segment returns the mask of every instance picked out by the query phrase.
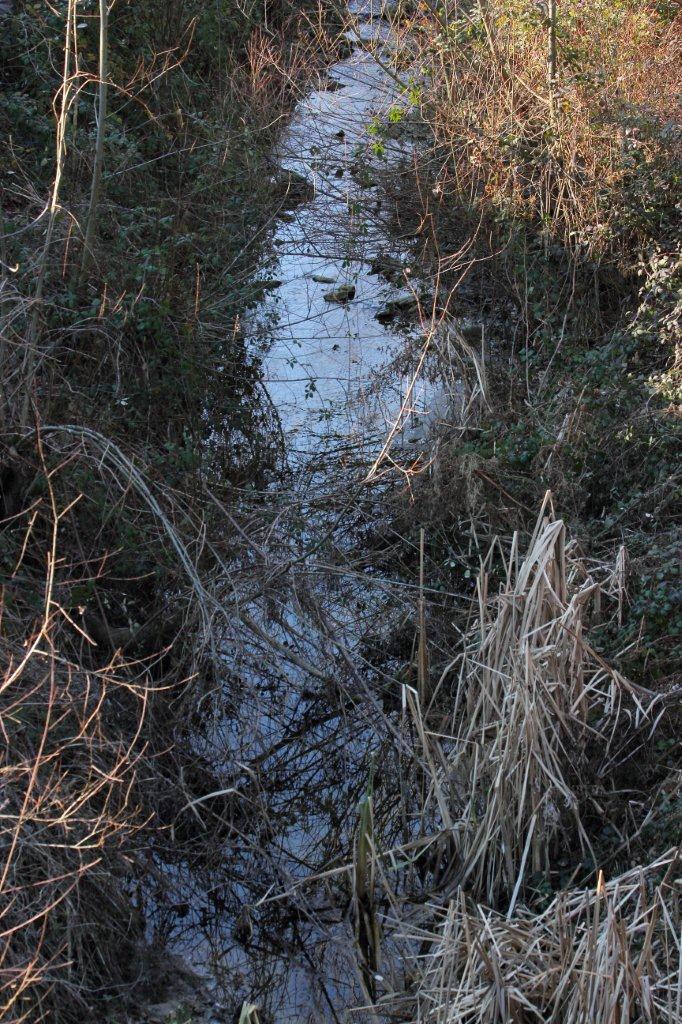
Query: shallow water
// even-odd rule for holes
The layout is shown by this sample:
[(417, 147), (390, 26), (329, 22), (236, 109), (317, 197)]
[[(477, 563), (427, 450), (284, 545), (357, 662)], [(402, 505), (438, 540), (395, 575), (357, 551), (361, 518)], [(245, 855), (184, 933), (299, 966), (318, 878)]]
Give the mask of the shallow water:
[[(388, 140), (380, 157), (371, 155), (369, 130), (375, 118), (384, 121), (388, 111), (405, 109), (406, 101), (396, 81), (364, 49), (358, 49), (329, 69), (324, 86), (310, 93), (298, 106), (276, 154), (281, 167), (303, 176), (314, 186), (314, 199), (300, 206), (277, 225), (272, 243), (277, 256), (269, 272), (282, 285), (272, 291), (255, 316), (256, 331), (266, 351), (265, 379), (292, 457), (314, 450), (333, 452), (340, 443), (351, 444), (367, 455), (377, 446), (397, 417), (412, 375), (423, 329), (416, 314), (412, 324), (382, 326), (375, 315), (394, 299), (420, 293), (420, 286), (411, 273), (409, 249), (403, 249), (390, 237), (379, 193), (367, 180), (409, 158), (410, 144)], [(432, 387), (423, 379), (416, 384), (400, 424), (414, 438), (429, 404)], [(359, 21), (350, 38), (384, 38), (383, 47), (392, 45), (388, 25), (366, 7), (358, 9)], [(377, 272), (376, 260), (388, 258), (405, 268), (402, 281), (392, 285)], [(352, 300), (332, 303), (324, 297), (342, 287), (354, 288)]]

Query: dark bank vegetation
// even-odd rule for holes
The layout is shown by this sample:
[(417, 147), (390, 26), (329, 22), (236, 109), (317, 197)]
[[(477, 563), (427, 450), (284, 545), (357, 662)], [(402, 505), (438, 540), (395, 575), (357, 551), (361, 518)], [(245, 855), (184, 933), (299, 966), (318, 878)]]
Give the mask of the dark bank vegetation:
[[(678, 888), (681, 809), (679, 744), (682, 631), (680, 576), (680, 329), (682, 325), (680, 70), (680, 21), (678, 4), (486, 3), (409, 8), (413, 66), (421, 69), (410, 97), (429, 140), (400, 180), (389, 180), (399, 232), (415, 235), (415, 249), (437, 283), (435, 344), (459, 411), (442, 423), (429, 469), (413, 481), (414, 503), (400, 529), (426, 533), (431, 583), (446, 592), (470, 589), (475, 602), (472, 619), (454, 617), (462, 633), (438, 675), (419, 685), (421, 712), (434, 735), (424, 745), (433, 812), (455, 884), (441, 890), (428, 927), (412, 912), (413, 933), (425, 955), (415, 984), (422, 1012), (447, 1021), (673, 1021), (679, 1016), (679, 945), (671, 939)], [(546, 491), (552, 494), (551, 515), (535, 519)]]
[[(451, 399), (426, 459), (381, 459), (369, 476), (379, 483), (380, 516), (366, 484), (331, 481), (317, 505), (259, 491), (282, 470), (283, 440), (241, 323), (268, 283), (257, 279), (271, 218), (301, 198), (270, 159), (278, 131), (315, 72), (338, 52), (339, 13), (294, 4), (18, 2), (0, 19), (0, 123), (3, 130), (0, 444), (3, 755), (0, 794), (0, 1018), (14, 1022), (136, 1019), (131, 1007), (160, 999), (145, 928), (153, 900), (165, 898), (164, 864), (190, 863), (213, 881), (244, 949), (275, 941), (282, 956), (307, 960), (330, 1015), (345, 1015), (315, 944), (329, 919), (354, 949), (354, 997), (390, 1019), (482, 1022), (673, 1022), (680, 1019), (680, 451), (680, 21), (676, 3), (497, 2), (400, 5), (393, 14), (412, 115), (397, 110), (368, 127), (376, 156), (385, 135), (419, 127), (415, 163), (385, 177), (396, 233), (414, 238), (415, 261), (436, 299), (427, 334)], [(357, 650), (346, 650), (317, 600), (319, 568), (387, 579), (380, 602), (360, 591), (365, 632)], [(201, 740), (206, 722), (275, 716), (294, 702), (282, 739), (264, 742), (252, 759), (212, 763)], [(301, 860), (308, 888), (278, 869), (279, 830), (301, 821), (323, 793), (329, 829)], [(257, 993), (235, 989), (228, 1019), (270, 1021), (266, 976)], [(240, 675), (242, 650), (255, 642), (282, 661), (274, 666), (258, 650), (259, 698)], [(292, 644), (277, 614), (293, 593), (306, 644)], [(242, 893), (279, 897), (290, 886), (289, 899), (255, 909)], [(253, 602), (263, 597), (272, 620), (254, 618)]]
[[(454, 8), (417, 24), (428, 76), (423, 91), (423, 117), (433, 132), (434, 149), (419, 169), (419, 208), (402, 207), (420, 226), (425, 256), (439, 276), (443, 314), (469, 325), (468, 343), (483, 346), (486, 391), (480, 411), (448, 451), (477, 476), (477, 499), (494, 508), (493, 528), (520, 526), (548, 488), (587, 554), (598, 557), (625, 546), (630, 593), (616, 629), (603, 628), (599, 644), (632, 672), (665, 685), (675, 677), (680, 657), (679, 580), (680, 219), (679, 12), (675, 4), (563, 4), (553, 27), (544, 9), (522, 3)], [(476, 235), (475, 262), (462, 292), (456, 288), (464, 261), (457, 256), (468, 225)], [(481, 310), (472, 341), (471, 318), (476, 305)]]
[[(311, 5), (265, 4), (22, 2), (0, 12), (0, 123), (2, 136), (0, 328), (0, 464), (3, 682), (2, 695), (0, 1018), (4, 1021), (83, 1020), (151, 987), (143, 953), (145, 925), (140, 885), (153, 869), (154, 850), (183, 805), (216, 787), (212, 768), (189, 753), (187, 726), (214, 681), (215, 638), (208, 590), (217, 564), (206, 544), (206, 490), (252, 485), (282, 457), (270, 409), (259, 390), (258, 353), (246, 351), (239, 320), (261, 293), (253, 279), (270, 219), (290, 202), (269, 155), (280, 127), (310, 76), (334, 49), (329, 14)], [(219, 539), (229, 552), (231, 527), (224, 520)]]

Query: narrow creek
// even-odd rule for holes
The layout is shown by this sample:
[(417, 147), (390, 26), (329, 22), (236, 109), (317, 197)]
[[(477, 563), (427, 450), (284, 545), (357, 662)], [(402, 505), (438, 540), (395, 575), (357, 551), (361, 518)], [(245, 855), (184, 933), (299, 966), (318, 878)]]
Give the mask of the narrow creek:
[[(395, 138), (382, 143), (380, 156), (372, 155), (370, 130), (373, 122), (385, 120), (387, 113), (403, 109), (406, 101), (393, 76), (359, 42), (378, 45), (387, 63), (394, 40), (379, 8), (375, 14), (370, 0), (358, 0), (348, 6), (357, 21), (347, 38), (356, 45), (349, 57), (329, 68), (324, 81), (299, 104), (279, 146), (276, 158), (282, 170), (307, 181), (311, 197), (279, 221), (272, 243), (277, 255), (271, 275), (281, 284), (271, 292), (256, 316), (267, 344), (266, 383), (280, 420), (291, 459), (307, 458), (313, 449), (320, 456), (350, 447), (366, 460), (394, 424), (413, 374), (412, 346), (418, 348), (419, 326), (404, 319), (401, 328), (391, 323), (401, 308), (414, 313), (420, 289), (412, 273), (410, 251), (390, 236), (380, 190), (372, 184), (374, 173), (394, 167), (410, 156), (410, 144)], [(414, 443), (423, 434), (423, 420), (429, 409), (428, 387), (423, 379), (416, 383), (399, 424), (401, 439)]]
[[(236, 631), (225, 642), (229, 679), (208, 733), (198, 741), (198, 756), (224, 779), (229, 795), (219, 810), (230, 831), (216, 847), (198, 850), (197, 865), (177, 865), (175, 904), (154, 921), (155, 933), (210, 982), (223, 1021), (245, 1002), (258, 1004), (260, 1021), (341, 1020), (366, 1003), (358, 973), (349, 882), (358, 806), (377, 764), (398, 774), (405, 769), (385, 724), (383, 693), (395, 702), (398, 689), (385, 647), (390, 630), (415, 618), (416, 592), (394, 580), (390, 564), (378, 567), (367, 540), (381, 515), (382, 483), (367, 486), (367, 472), (386, 444), (413, 462), (424, 447), (438, 397), (436, 386), (419, 373), (426, 330), (408, 248), (391, 238), (380, 190), (372, 184), (373, 168), (389, 169), (410, 157), (410, 143), (389, 140), (379, 157), (371, 152), (370, 125), (404, 102), (398, 83), (361, 44), (378, 43), (389, 60), (392, 35), (380, 12), (361, 0), (348, 8), (357, 21), (348, 35), (350, 54), (328, 69), (318, 85), (298, 105), (275, 153), (280, 175), (301, 193), (277, 222), (263, 273), (269, 278), (266, 296), (244, 326), (254, 348), (262, 353), (264, 382), (281, 430), (288, 485), (272, 484), (263, 500), (271, 515), (262, 539), (235, 569), (229, 586), (272, 643)], [(267, 583), (254, 589), (253, 578), (268, 578), (270, 552), (289, 565), (285, 581), (272, 572)], [(399, 841), (412, 838), (404, 822), (395, 834)]]

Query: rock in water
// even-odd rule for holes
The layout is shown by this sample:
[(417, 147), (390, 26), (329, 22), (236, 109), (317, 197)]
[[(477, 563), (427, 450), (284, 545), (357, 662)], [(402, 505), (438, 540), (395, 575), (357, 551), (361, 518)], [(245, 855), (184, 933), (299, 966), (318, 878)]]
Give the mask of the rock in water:
[(342, 285), (337, 288), (324, 294), (323, 297), (325, 301), (332, 303), (345, 303), (353, 299), (357, 290), (354, 285)]
[(414, 310), (418, 307), (418, 299), (412, 292), (406, 292), (387, 302), (375, 315), (375, 319), (381, 322), (387, 322), (402, 313), (408, 313)]
[(270, 290), (274, 290), (280, 287), (283, 282), (279, 279), (260, 279), (252, 282), (252, 288), (256, 296)]
[(381, 255), (373, 258), (370, 269), (370, 273), (374, 275), (382, 276), (387, 280), (391, 282), (396, 282), (400, 280), (404, 280), (404, 272), (409, 273), (409, 268), (398, 259), (393, 257)]
[(315, 194), (314, 184), (306, 177), (293, 170), (283, 170), (276, 179), (274, 184), (276, 195), (290, 208), (312, 200)]

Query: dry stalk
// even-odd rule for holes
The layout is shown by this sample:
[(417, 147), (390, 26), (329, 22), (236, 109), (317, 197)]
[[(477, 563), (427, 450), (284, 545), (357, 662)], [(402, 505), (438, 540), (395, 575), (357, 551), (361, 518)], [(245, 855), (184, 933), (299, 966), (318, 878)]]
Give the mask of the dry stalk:
[(74, 643), (90, 643), (62, 603), (65, 558), (60, 553), (60, 527), (71, 506), (60, 507), (53, 486), (53, 473), (46, 473), (48, 530), (36, 530), (36, 513), (29, 519), (15, 574), (24, 559), (39, 557), (46, 565), (43, 608), (32, 621), (15, 612), (3, 593), (3, 643), (1, 652), (0, 725), (3, 740), (0, 764), (0, 1019), (9, 1022), (37, 1022), (53, 1012), (67, 1020), (89, 1009), (89, 989), (106, 980), (123, 985), (140, 929), (129, 893), (131, 840), (144, 824), (137, 787), (137, 771), (146, 749), (141, 735), (152, 688), (145, 665), (125, 663), (119, 655), (99, 668), (86, 669), (73, 658)]
[(471, 903), (461, 891), (449, 907), (439, 930), (437, 947), (423, 968), (419, 996), (423, 1019), (449, 1024), (501, 1024), (551, 1021), (555, 1024), (610, 1024), (615, 1021), (636, 1021), (648, 1024), (672, 1024), (680, 1020), (682, 1005), (679, 904), (679, 851), (672, 850), (645, 868), (636, 868), (606, 883), (601, 876), (595, 890), (576, 889), (560, 893), (543, 913), (536, 915), (520, 907), (512, 918)]
[[(621, 708), (623, 692), (635, 702), (637, 720), (647, 717), (647, 694), (638, 694), (592, 650), (584, 635), (597, 596), (613, 590), (612, 575), (599, 582), (589, 574), (574, 547), (567, 543), (564, 523), (553, 518), (551, 498), (547, 495), (525, 557), (521, 555), (517, 535), (504, 559), (504, 578), (497, 594), (492, 594), (494, 549), (483, 565), (478, 580), (478, 618), (470, 628), (462, 653), (449, 666), (443, 678), (457, 674), (448, 728), (438, 730), (452, 739), (430, 735), (422, 740), (430, 773), (431, 802), (438, 817), (448, 825), (442, 809), (447, 807), (459, 863), (458, 882), (492, 905), (505, 897), (511, 914), (528, 875), (548, 872), (552, 845), (566, 821), (573, 821), (582, 851), (589, 851), (589, 841), (581, 822), (579, 772), (588, 740), (594, 737), (593, 718), (613, 724)], [(409, 704), (419, 733), (425, 729), (413, 699)]]

